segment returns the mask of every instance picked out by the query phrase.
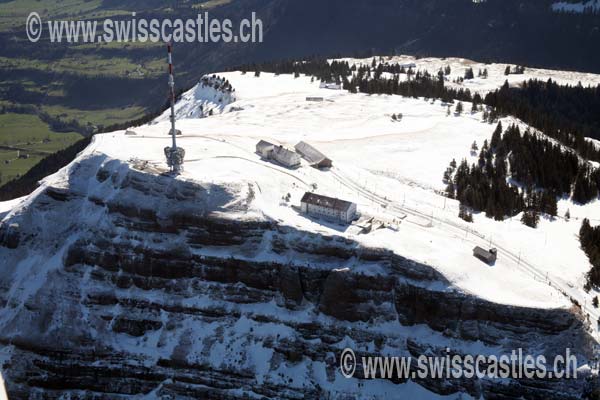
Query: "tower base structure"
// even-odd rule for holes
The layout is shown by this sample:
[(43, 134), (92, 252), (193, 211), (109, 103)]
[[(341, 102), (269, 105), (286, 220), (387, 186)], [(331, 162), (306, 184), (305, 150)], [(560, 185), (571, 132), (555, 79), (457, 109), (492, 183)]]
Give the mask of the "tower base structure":
[(180, 173), (183, 169), (183, 165), (185, 154), (185, 150), (180, 147), (168, 147), (168, 146), (164, 148), (164, 152), (167, 160), (167, 164), (173, 173)]

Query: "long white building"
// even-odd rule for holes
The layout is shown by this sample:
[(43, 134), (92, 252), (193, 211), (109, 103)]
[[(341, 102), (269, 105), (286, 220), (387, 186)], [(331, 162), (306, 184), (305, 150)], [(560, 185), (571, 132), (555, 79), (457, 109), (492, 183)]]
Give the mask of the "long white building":
[(310, 215), (314, 215), (346, 223), (349, 223), (356, 218), (357, 208), (355, 203), (339, 199), (308, 192), (306, 192), (301, 200), (301, 211), (306, 214)]

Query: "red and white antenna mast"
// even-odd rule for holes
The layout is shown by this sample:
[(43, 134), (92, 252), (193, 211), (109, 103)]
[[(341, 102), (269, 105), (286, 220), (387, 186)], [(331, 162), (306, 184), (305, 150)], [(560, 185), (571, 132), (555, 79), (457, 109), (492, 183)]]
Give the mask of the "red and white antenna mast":
[(168, 83), (170, 91), (170, 106), (171, 112), (170, 116), (171, 124), (171, 128), (170, 133), (172, 137), (172, 147), (165, 147), (164, 151), (167, 159), (167, 163), (173, 173), (177, 174), (182, 170), (182, 166), (185, 154), (184, 148), (177, 147), (176, 142), (176, 137), (179, 132), (175, 129), (175, 110), (174, 106), (175, 102), (175, 96), (174, 83), (172, 59), (172, 47), (171, 43), (167, 43), (168, 57), (169, 79)]

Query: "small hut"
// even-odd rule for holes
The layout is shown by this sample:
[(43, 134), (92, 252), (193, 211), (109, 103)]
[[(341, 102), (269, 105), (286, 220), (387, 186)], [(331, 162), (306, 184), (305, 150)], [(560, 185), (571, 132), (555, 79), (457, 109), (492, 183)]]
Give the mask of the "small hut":
[(492, 248), (488, 250), (486, 250), (478, 246), (476, 246), (473, 250), (473, 255), (486, 263), (491, 265), (495, 263), (497, 259), (497, 250), (496, 248)]

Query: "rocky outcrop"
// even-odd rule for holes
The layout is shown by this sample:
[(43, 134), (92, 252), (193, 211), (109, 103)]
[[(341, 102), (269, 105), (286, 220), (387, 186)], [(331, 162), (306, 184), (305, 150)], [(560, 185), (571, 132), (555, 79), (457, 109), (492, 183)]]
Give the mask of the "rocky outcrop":
[[(393, 352), (399, 355), (444, 355), (448, 346), (457, 354), (469, 354), (473, 346), (495, 352), (517, 348), (551, 357), (569, 347), (583, 360), (589, 353), (591, 342), (577, 310), (541, 310), (491, 303), (456, 290), (437, 270), (384, 249), (365, 248), (345, 237), (328, 237), (304, 232), (261, 218), (249, 218), (248, 204), (234, 199), (244, 195), (240, 188), (225, 189), (141, 174), (110, 162), (99, 162), (87, 172), (100, 184), (93, 191), (73, 181), (68, 189), (48, 190), (8, 223), (28, 222), (13, 240), (2, 229), (0, 299), (5, 306), (0, 313), (0, 341), (5, 349), (4, 369), (11, 398), (54, 398), (64, 395), (93, 399), (151, 395), (181, 398), (237, 399), (251, 394), (266, 398), (343, 398), (347, 395), (335, 382), (340, 379), (338, 358), (343, 348), (351, 344), (359, 356)], [(533, 399), (581, 398), (589, 387), (584, 377), (572, 380), (413, 379), (418, 384), (437, 394), (467, 393), (476, 398), (510, 399), (522, 396)], [(43, 208), (46, 221), (65, 220), (51, 236), (30, 215)], [(356, 376), (363, 386), (377, 384), (363, 376), (359, 365)], [(33, 249), (39, 252), (39, 260), (20, 264)], [(359, 273), (352, 267), (360, 262), (362, 271), (377, 270), (376, 274)], [(12, 274), (14, 264), (31, 269)], [(14, 280), (27, 275), (28, 286)], [(391, 379), (401, 385), (407, 379)]]
[(346, 270), (333, 270), (327, 276), (323, 283), (323, 290), (319, 304), (319, 311), (341, 320), (367, 322), (376, 317), (381, 320), (398, 318), (393, 308), (393, 296), (396, 277), (368, 276), (353, 274)]
[(20, 242), (19, 225), (16, 223), (0, 223), (0, 245), (9, 249), (14, 249), (18, 247)]

